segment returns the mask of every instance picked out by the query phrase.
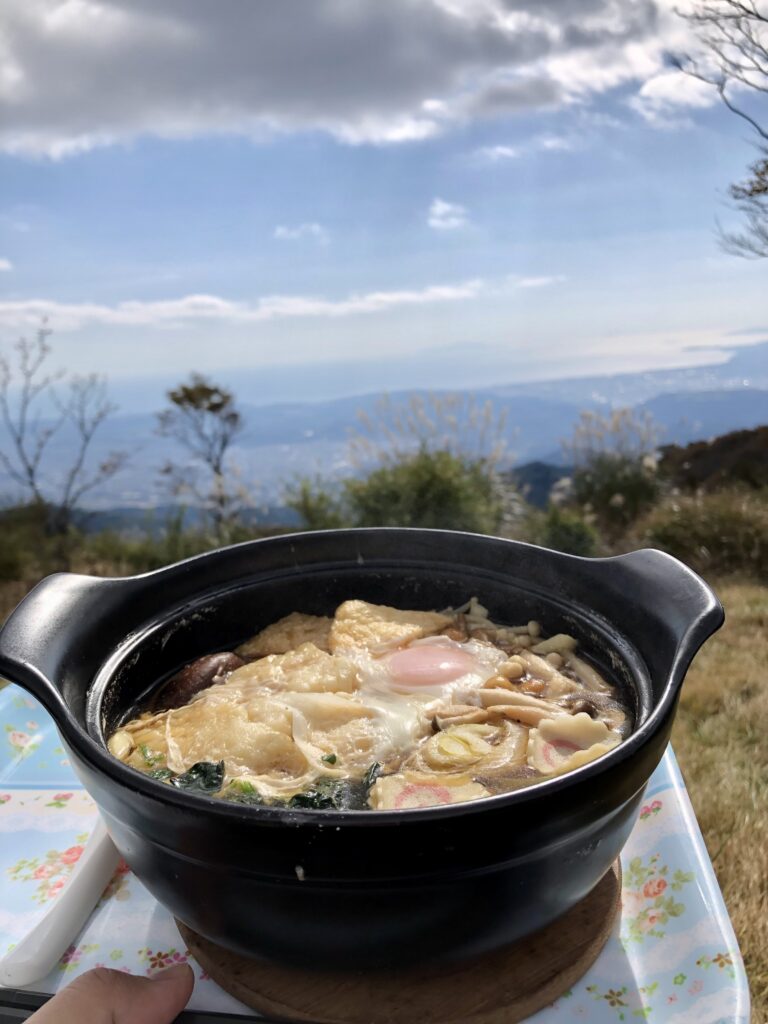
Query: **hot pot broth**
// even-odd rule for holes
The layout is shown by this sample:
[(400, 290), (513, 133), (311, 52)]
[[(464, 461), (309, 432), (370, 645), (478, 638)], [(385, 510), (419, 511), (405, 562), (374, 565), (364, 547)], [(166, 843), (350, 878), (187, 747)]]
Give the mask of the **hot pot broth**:
[(188, 665), (155, 691), (145, 710), (115, 731), (107, 742), (111, 753), (125, 763), (167, 784), (238, 803), (323, 809), (403, 809), (472, 800), (517, 789), (572, 770), (603, 755), (622, 741), (632, 727), (629, 709), (620, 692), (577, 652), (577, 641), (564, 633), (545, 638), (538, 622), (506, 627), (493, 623), (475, 597), (462, 609), (442, 612), (402, 610), (355, 600), (342, 602), (332, 618), (293, 613), (272, 624), (231, 652), (216, 652)]

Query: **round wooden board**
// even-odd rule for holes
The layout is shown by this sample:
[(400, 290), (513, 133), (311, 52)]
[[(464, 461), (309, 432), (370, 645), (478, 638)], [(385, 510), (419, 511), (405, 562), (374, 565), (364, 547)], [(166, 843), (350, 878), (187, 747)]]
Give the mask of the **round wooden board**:
[(468, 961), (381, 972), (315, 972), (248, 958), (216, 946), (177, 921), (181, 936), (196, 960), (219, 985), (249, 1007), (273, 1017), (316, 1024), (474, 1024), (516, 1024), (546, 1006), (571, 987), (595, 961), (609, 937), (620, 906), (621, 872), (618, 861), (589, 895), (561, 918), (520, 942)]

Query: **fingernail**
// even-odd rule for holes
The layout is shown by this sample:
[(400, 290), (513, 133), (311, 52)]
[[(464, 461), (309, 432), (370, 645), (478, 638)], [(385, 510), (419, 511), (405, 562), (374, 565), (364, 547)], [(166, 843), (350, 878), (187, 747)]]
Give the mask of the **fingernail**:
[(186, 975), (191, 969), (187, 964), (177, 964), (161, 970), (157, 973), (152, 975), (152, 980), (157, 981), (174, 980), (182, 975)]

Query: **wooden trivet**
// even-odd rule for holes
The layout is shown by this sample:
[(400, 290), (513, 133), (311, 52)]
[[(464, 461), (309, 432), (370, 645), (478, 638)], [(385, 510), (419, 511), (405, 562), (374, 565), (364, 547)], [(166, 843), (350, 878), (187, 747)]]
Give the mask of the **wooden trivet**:
[(589, 895), (559, 919), (538, 932), (511, 945), (471, 960), (382, 972), (316, 972), (253, 959), (228, 951), (201, 937), (177, 920), (177, 926), (188, 949), (213, 980), (244, 1004), (268, 1016), (316, 1024), (470, 1024), (516, 1024), (553, 1002), (582, 976), (596, 960), (610, 934), (620, 906), (621, 870), (618, 861)]

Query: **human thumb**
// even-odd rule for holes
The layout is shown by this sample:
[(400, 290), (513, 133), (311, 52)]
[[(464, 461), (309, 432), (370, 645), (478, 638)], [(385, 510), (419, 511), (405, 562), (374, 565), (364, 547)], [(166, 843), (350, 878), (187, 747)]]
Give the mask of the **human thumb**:
[(86, 972), (61, 991), (40, 1010), (31, 1016), (29, 1024), (170, 1024), (186, 1005), (191, 994), (194, 983), (194, 975), (188, 965), (176, 965), (150, 978), (142, 978), (100, 967)]

